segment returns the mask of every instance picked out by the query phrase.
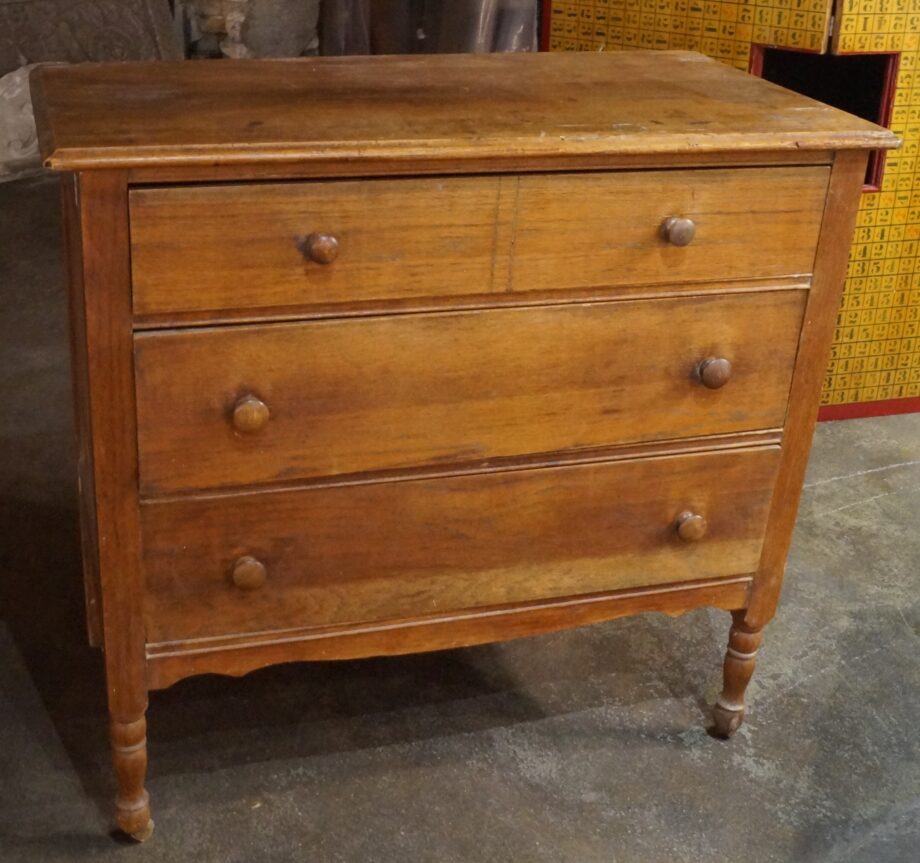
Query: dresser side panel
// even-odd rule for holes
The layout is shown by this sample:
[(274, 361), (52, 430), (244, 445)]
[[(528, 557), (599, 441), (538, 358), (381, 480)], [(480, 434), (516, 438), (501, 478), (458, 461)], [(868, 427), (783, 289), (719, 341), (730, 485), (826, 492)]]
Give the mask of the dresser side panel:
[(89, 644), (95, 647), (103, 647), (102, 608), (94, 482), (93, 476), (92, 433), (89, 411), (83, 271), (77, 177), (70, 173), (62, 178), (61, 194), (70, 323), (70, 351), (76, 439), (76, 455), (82, 563)]
[(815, 261), (813, 283), (804, 317), (784, 431), (783, 453), (772, 504), (760, 566), (752, 588), (751, 604), (747, 612), (746, 623), (759, 629), (772, 618), (778, 602), (788, 553), (794, 529), (817, 416), (821, 388), (833, 337), (837, 311), (840, 304), (848, 260), (847, 252), (853, 235), (868, 155), (867, 151), (842, 151), (837, 154), (833, 165)]
[(109, 704), (114, 721), (136, 722), (146, 708), (146, 688), (137, 476), (137, 457), (131, 305), (127, 183), (123, 171), (85, 172), (79, 176), (79, 207), (83, 270), (83, 310), (86, 346), (86, 393), (91, 431), (99, 571)]

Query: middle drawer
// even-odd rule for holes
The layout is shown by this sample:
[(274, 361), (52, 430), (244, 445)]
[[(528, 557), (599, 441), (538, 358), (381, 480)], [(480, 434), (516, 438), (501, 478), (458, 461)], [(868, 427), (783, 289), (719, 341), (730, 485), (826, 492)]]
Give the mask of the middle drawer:
[[(782, 426), (806, 294), (802, 289), (758, 293), (415, 315), (143, 333), (135, 340), (141, 492), (149, 495), (428, 465), (479, 462), (499, 458)], [(702, 362), (719, 359), (715, 374), (700, 374)]]

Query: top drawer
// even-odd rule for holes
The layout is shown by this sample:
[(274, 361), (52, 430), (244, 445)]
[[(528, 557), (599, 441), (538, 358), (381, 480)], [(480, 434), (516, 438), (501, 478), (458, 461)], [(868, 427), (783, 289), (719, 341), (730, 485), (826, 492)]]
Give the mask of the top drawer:
[[(789, 168), (634, 172), (601, 175), (535, 176), (521, 177), (510, 274), (513, 290), (543, 290), (561, 287), (574, 288), (774, 277), (811, 274), (813, 266), (829, 174), (826, 166)], [(672, 219), (679, 222), (668, 236), (665, 226)]]
[[(219, 313), (257, 317), (321, 307), (379, 306), (396, 301), (419, 305), (436, 298), (515, 292), (782, 276), (811, 273), (829, 170), (819, 167), (671, 170), (637, 172), (338, 181), (144, 188), (130, 191), (130, 209), (134, 310), (141, 317)], [(686, 246), (667, 240), (661, 226), (674, 216), (692, 222), (692, 238)]]
[(151, 188), (130, 191), (130, 213), (134, 309), (137, 315), (219, 311), (261, 311), (308, 306), (453, 295), (491, 290), (500, 177), (359, 181), (333, 181)]

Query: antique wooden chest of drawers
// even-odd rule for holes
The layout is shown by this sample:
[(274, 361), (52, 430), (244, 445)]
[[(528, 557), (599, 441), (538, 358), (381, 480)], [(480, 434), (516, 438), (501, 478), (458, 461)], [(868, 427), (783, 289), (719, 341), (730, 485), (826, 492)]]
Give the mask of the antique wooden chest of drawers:
[(672, 613), (709, 604), (734, 615), (714, 729), (726, 737), (739, 726), (761, 631), (777, 605), (868, 150), (897, 144), (890, 132), (691, 53), (634, 52), (602, 55), (537, 55), (142, 64), (41, 69), (33, 83), (45, 163), (64, 172), (89, 638), (105, 651), (120, 828), (141, 840), (153, 828), (145, 785), (147, 692), (205, 671), (239, 675), (272, 662), (395, 654), (519, 637), (645, 611)]

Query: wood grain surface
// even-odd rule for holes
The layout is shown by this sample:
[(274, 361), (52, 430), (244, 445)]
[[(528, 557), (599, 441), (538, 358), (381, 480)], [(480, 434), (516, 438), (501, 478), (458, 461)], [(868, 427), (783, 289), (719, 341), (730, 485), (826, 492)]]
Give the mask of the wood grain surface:
[[(520, 178), (510, 282), (513, 290), (536, 290), (562, 286), (571, 288), (595, 285), (657, 283), (806, 274), (811, 273), (829, 172), (825, 167), (637, 172), (557, 176), (543, 174)], [(696, 225), (695, 237), (687, 246), (676, 246), (661, 238), (659, 229), (668, 217), (689, 217)]]
[[(810, 274), (829, 172), (825, 166), (792, 168), (674, 171), (357, 181), (213, 185), (135, 189), (130, 195), (134, 310), (140, 316), (216, 311), (257, 311), (391, 301), (422, 301), (432, 298), (570, 289), (600, 286), (655, 284)], [(318, 232), (337, 238), (337, 255), (331, 263), (316, 263), (303, 253), (306, 239)], [(673, 215), (693, 220), (696, 234), (688, 246), (675, 246), (661, 236), (661, 225)]]
[(775, 613), (779, 599), (816, 423), (820, 392), (830, 350), (847, 268), (847, 253), (853, 236), (868, 153), (862, 152), (842, 152), (837, 155), (833, 168), (817, 252), (814, 281), (805, 313), (784, 432), (783, 457), (769, 522), (768, 538), (753, 589), (745, 625), (758, 630), (768, 623)]
[[(790, 290), (734, 295), (371, 318), (139, 334), (135, 340), (141, 490), (149, 495), (428, 465), (443, 465), (635, 442), (773, 428), (782, 426), (806, 290)], [(264, 403), (271, 417), (257, 432), (243, 433), (233, 426), (234, 407), (253, 397)], [(716, 391), (703, 385), (696, 375), (700, 362), (715, 355), (732, 362), (732, 381)]]
[(119, 827), (140, 841), (152, 832), (145, 776), (147, 692), (193, 673), (241, 674), (273, 662), (398, 654), (515, 638), (647, 611), (677, 613), (706, 604), (734, 612), (716, 729), (726, 735), (741, 723), (754, 654), (779, 597), (868, 150), (898, 146), (891, 132), (703, 57), (683, 52), (471, 55), (92, 65), (37, 68), (32, 89), (41, 149), (48, 167), (80, 172), (64, 185), (90, 637), (104, 647)]
[(657, 612), (675, 616), (703, 605), (730, 611), (747, 607), (751, 581), (750, 575), (631, 589), (495, 607), (486, 607), (439, 615), (429, 615), (401, 621), (382, 621), (370, 624), (260, 632), (184, 642), (149, 643), (148, 648), (148, 684), (152, 690), (167, 687), (187, 676), (208, 673), (241, 675), (270, 664), (303, 660), (330, 660), (377, 656), (389, 656), (423, 651), (451, 649), (557, 631), (640, 613)]
[(728, 167), (738, 168), (815, 165), (828, 166), (834, 161), (834, 151), (824, 149), (783, 149), (775, 150), (759, 148), (733, 153), (729, 151), (685, 152), (658, 152), (596, 153), (585, 155), (571, 153), (537, 157), (511, 149), (484, 157), (467, 157), (460, 160), (441, 160), (434, 151), (427, 157), (391, 155), (373, 159), (361, 159), (345, 156), (331, 156), (320, 162), (308, 159), (273, 162), (236, 162), (186, 165), (160, 161), (139, 162), (126, 169), (131, 186), (178, 184), (190, 185), (219, 182), (278, 181), (295, 181), (338, 178), (356, 178), (446, 175), (533, 173)]
[[(509, 254), (509, 239), (501, 226), (509, 226), (513, 196), (512, 178), (470, 177), (392, 180), (201, 186), (137, 189), (130, 193), (134, 310), (139, 315), (200, 310), (247, 309), (480, 293), (506, 288), (493, 277), (494, 259)], [(302, 251), (306, 238), (317, 231), (332, 235), (338, 240), (338, 256), (329, 264), (314, 263)]]
[(79, 195), (77, 177), (69, 174), (61, 184), (62, 222), (68, 290), (71, 378), (74, 403), (76, 465), (77, 469), (82, 563), (88, 636), (91, 646), (103, 648), (102, 592), (99, 557), (95, 486), (89, 393), (89, 359), (87, 355), (85, 307), (83, 272), (81, 215), (77, 205)]
[[(763, 448), (477, 475), (147, 503), (142, 507), (148, 641), (162, 642), (309, 625), (322, 626), (399, 618), (485, 606), (748, 573), (757, 567), (780, 448)], [(231, 579), (236, 562), (249, 555), (264, 564), (268, 576), (260, 590), (240, 590)], [(707, 535), (699, 542), (682, 542), (676, 531), (677, 516), (688, 509), (706, 516)]]
[(71, 243), (78, 243), (83, 278), (72, 280), (70, 299), (76, 337), (82, 340), (85, 354), (76, 358), (77, 373), (76, 392), (88, 409), (88, 417), (78, 418), (77, 433), (89, 435), (87, 461), (92, 466), (95, 518), (90, 525), (96, 532), (93, 550), (97, 558), (112, 753), (119, 790), (116, 800), (116, 821), (125, 834), (143, 833), (150, 821), (149, 799), (143, 783), (146, 765), (145, 715), (147, 694), (139, 515), (137, 488), (137, 439), (134, 382), (126, 178), (121, 171), (81, 174), (75, 187), (79, 197), (79, 217), (67, 226)]
[(652, 153), (693, 153), (888, 147), (897, 144), (891, 132), (692, 52), (629, 51), (625, 52), (394, 56), (228, 61), (217, 63), (142, 63), (40, 68), (34, 87), (41, 151), (47, 165), (57, 169), (147, 165), (178, 166), (309, 161), (318, 167), (331, 159), (359, 159), (379, 170), (387, 159), (439, 160), (456, 164), (466, 159), (526, 157), (549, 168), (554, 157)]

